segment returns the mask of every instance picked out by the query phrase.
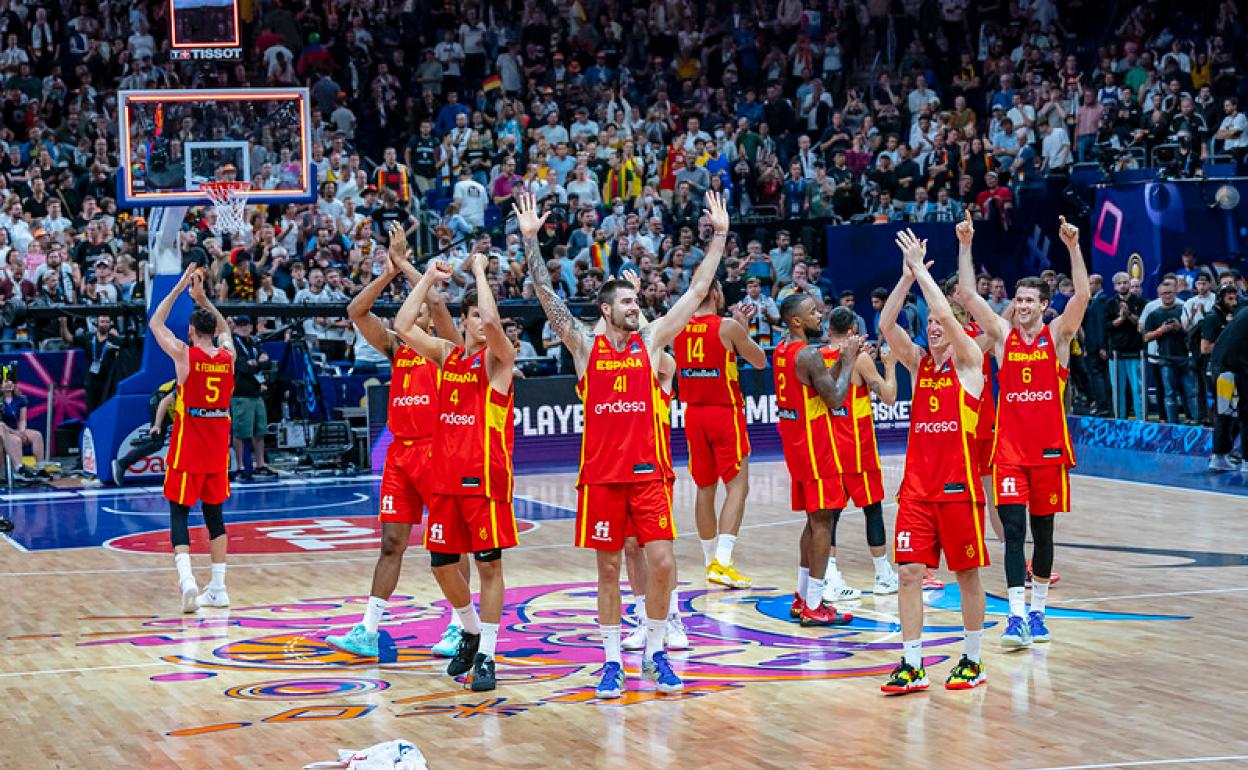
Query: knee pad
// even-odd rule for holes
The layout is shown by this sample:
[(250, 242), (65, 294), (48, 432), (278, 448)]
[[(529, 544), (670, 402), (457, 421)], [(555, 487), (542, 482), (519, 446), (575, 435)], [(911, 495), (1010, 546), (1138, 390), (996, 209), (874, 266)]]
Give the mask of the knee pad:
[(460, 560), (461, 554), (451, 554), (432, 552), (430, 554), (432, 568), (437, 568), (457, 564)]
[(202, 506), (206, 526), (210, 540), (226, 535), (226, 531), (223, 516), (223, 504), (219, 503), (214, 504), (204, 503)]
[(170, 538), (173, 546), (189, 546), (189, 534), (188, 527), (189, 507), (178, 503), (170, 502)]
[(1054, 516), (1033, 517), (1031, 519), (1031, 529), (1034, 543), (1033, 550), (1032, 571), (1034, 575), (1043, 578), (1051, 577), (1054, 555), (1054, 542), (1053, 538), (1054, 526)]
[(1027, 519), (1026, 506), (1019, 504), (1006, 504), (998, 507), (1005, 535), (1005, 554), (1004, 565), (1008, 587), (1021, 587), (1025, 584), (1026, 562), (1024, 550), (1026, 537)]
[(882, 503), (878, 502), (867, 506), (863, 510), (866, 521), (866, 533), (868, 545), (872, 547), (882, 547), (886, 545), (886, 532), (883, 517)]
[(495, 548), (487, 550), (474, 552), (474, 559), (478, 562), (491, 562), (496, 561), (502, 558), (502, 548)]

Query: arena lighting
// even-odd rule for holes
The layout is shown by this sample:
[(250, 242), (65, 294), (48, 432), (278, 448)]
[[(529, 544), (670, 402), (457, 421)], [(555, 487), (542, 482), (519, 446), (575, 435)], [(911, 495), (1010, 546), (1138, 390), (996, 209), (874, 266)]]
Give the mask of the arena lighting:
[(1214, 197), (1214, 201), (1209, 208), (1217, 207), (1227, 211), (1234, 209), (1240, 204), (1240, 193), (1234, 186), (1227, 184), (1223, 184), (1217, 190)]

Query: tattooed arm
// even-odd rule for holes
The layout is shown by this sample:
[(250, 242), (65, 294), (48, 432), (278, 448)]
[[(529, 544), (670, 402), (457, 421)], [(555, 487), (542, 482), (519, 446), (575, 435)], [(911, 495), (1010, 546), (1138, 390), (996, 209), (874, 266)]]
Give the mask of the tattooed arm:
[(549, 214), (538, 216), (535, 197), (527, 193), (519, 193), (516, 199), (516, 210), (524, 246), (525, 256), (536, 294), (552, 329), (572, 355), (578, 375), (584, 373), (593, 341), (593, 332), (576, 318), (554, 288), (551, 277), (541, 253), (537, 235)]

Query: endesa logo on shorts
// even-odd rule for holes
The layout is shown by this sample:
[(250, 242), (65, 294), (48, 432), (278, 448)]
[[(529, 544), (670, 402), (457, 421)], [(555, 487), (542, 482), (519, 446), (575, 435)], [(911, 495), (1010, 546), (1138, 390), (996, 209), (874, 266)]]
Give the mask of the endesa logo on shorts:
[(644, 413), (648, 407), (647, 403), (643, 401), (612, 401), (595, 405), (594, 410), (594, 414), (601, 415), (607, 413), (617, 414), (634, 413)]
[(1005, 401), (1013, 403), (1026, 403), (1049, 402), (1055, 400), (1055, 393), (1051, 390), (1045, 390), (1043, 391), (1031, 391), (1013, 392), (1005, 394)]
[(392, 399), (391, 406), (396, 408), (401, 407), (426, 406), (431, 404), (430, 396), (426, 394), (400, 396)]
[(925, 433), (934, 434), (956, 432), (961, 428), (957, 421), (950, 420), (951, 421), (920, 422), (911, 423), (915, 433)]
[(471, 426), (475, 425), (476, 419), (476, 415), (472, 414), (464, 414), (442, 413), (439, 418), (443, 423), (454, 426)]

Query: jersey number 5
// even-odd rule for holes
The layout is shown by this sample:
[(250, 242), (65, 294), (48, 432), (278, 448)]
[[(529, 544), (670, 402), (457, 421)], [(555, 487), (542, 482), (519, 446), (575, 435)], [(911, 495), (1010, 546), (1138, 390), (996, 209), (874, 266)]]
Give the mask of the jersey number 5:
[(220, 398), (220, 389), (219, 387), (220, 377), (207, 377), (204, 382), (209, 395), (206, 400), (210, 403), (216, 403)]

